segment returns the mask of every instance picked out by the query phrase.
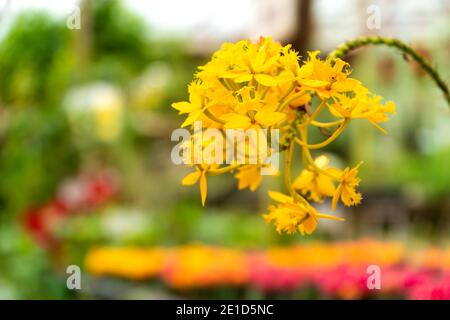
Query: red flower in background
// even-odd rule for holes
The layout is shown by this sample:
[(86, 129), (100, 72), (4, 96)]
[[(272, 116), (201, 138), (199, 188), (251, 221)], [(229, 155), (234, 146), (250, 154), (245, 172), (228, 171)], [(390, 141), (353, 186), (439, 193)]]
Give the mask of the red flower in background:
[(57, 243), (53, 233), (61, 221), (62, 221), (68, 216), (78, 214), (97, 207), (112, 199), (119, 192), (119, 186), (118, 179), (111, 172), (103, 172), (91, 177), (82, 176), (69, 179), (63, 183), (57, 191), (55, 198), (48, 203), (39, 208), (27, 210), (23, 216), (23, 224), (26, 230), (30, 232), (34, 239), (40, 244), (46, 247), (52, 247)]
[(57, 200), (55, 200), (38, 209), (34, 209), (30, 210), (25, 214), (23, 219), (23, 223), (25, 227), (32, 235), (37, 242), (42, 245), (47, 246), (52, 246), (55, 242), (53, 235), (53, 227), (58, 224), (58, 222), (62, 220), (64, 215), (67, 213), (67, 209), (63, 203)]

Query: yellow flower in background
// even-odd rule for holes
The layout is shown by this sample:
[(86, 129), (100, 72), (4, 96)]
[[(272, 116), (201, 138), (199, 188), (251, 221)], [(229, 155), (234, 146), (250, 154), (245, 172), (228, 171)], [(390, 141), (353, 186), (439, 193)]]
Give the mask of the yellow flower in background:
[(100, 105), (94, 109), (94, 113), (96, 129), (97, 136), (101, 139), (108, 142), (113, 141), (119, 136), (122, 129), (122, 125), (121, 118), (123, 117), (123, 113), (122, 106), (118, 104), (112, 104), (110, 105)]
[(275, 206), (269, 206), (269, 213), (263, 216), (266, 222), (269, 222), (273, 221), (276, 227), (278, 233), (286, 232), (286, 233), (291, 234), (297, 231), (304, 235), (305, 233), (309, 235), (316, 229), (319, 218), (324, 218), (342, 221), (345, 219), (325, 214), (319, 213), (312, 207), (308, 204), (297, 202), (291, 197), (278, 192), (269, 191), (269, 196), (276, 201), (280, 203)]
[(335, 191), (334, 180), (333, 176), (336, 172), (336, 169), (328, 168), (329, 160), (326, 156), (322, 155), (313, 160), (315, 167), (311, 167), (311, 170), (306, 169), (302, 170), (301, 174), (294, 180), (293, 184), (293, 188), (299, 190), (304, 195), (308, 195), (311, 200), (318, 202), (322, 201), (323, 197), (332, 197)]
[(68, 119), (77, 138), (81, 144), (84, 144), (92, 139), (107, 143), (114, 143), (121, 136), (124, 126), (125, 104), (123, 95), (118, 88), (108, 83), (99, 82), (97, 83), (92, 83), (71, 89), (66, 95), (63, 100), (63, 107), (67, 113)]
[(361, 161), (358, 165), (353, 168), (347, 167), (341, 174), (339, 180), (339, 184), (333, 196), (332, 203), (332, 207), (335, 211), (337, 204), (338, 200), (341, 199), (342, 203), (347, 206), (353, 206), (359, 204), (361, 201), (362, 197), (361, 193), (357, 192), (356, 188), (359, 184), (361, 180), (358, 176), (358, 171), (360, 166), (362, 163)]

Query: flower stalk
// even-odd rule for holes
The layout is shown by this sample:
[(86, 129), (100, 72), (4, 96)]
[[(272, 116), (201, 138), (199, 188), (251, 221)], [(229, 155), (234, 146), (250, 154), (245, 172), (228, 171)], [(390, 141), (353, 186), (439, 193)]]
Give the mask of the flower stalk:
[(443, 94), (445, 99), (450, 107), (450, 92), (447, 84), (443, 80), (436, 69), (432, 67), (429, 61), (410, 46), (399, 40), (394, 38), (376, 37), (363, 37), (348, 41), (341, 45), (328, 55), (334, 59), (338, 58), (343, 59), (349, 52), (359, 48), (371, 45), (381, 45), (395, 48), (418, 63), (423, 70), (431, 77)]

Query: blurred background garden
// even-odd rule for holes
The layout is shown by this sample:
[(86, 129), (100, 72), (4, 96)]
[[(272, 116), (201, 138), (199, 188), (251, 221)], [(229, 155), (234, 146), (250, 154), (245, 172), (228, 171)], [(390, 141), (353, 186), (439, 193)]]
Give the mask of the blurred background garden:
[[(270, 36), (284, 44), (290, 43), (304, 56), (308, 50), (320, 50), (323, 57), (344, 41), (362, 35), (378, 35), (401, 38), (427, 57), (449, 84), (450, 76), (450, 1), (443, 0), (418, 1), (294, 0), (167, 1), (95, 0), (50, 1), (0, 0), (0, 299), (118, 299), (219, 298), (359, 299), (365, 298), (450, 299), (450, 122), (448, 105), (429, 77), (405, 56), (384, 48), (369, 48), (356, 51), (348, 57), (355, 75), (371, 90), (397, 103), (397, 113), (386, 126), (390, 135), (383, 135), (364, 124), (354, 123), (328, 152), (335, 162), (352, 163), (365, 160), (361, 169), (363, 201), (359, 207), (339, 208), (338, 213), (346, 222), (322, 222), (313, 236), (280, 235), (260, 217), (266, 211), (268, 188), (282, 189), (282, 178), (268, 177), (257, 191), (238, 191), (231, 175), (210, 178), (207, 207), (201, 207), (197, 188), (186, 188), (180, 182), (190, 169), (172, 164), (170, 133), (184, 121), (170, 105), (187, 98), (187, 86), (198, 66), (205, 63), (222, 42)], [(68, 265), (79, 265), (82, 277), (81, 290), (69, 290), (66, 285)], [(381, 266), (381, 290), (368, 290), (366, 267)], [(381, 11), (381, 29), (367, 27), (371, 4)], [(80, 8), (81, 29), (68, 27), (68, 19)], [(330, 203), (323, 203), (325, 213)]]

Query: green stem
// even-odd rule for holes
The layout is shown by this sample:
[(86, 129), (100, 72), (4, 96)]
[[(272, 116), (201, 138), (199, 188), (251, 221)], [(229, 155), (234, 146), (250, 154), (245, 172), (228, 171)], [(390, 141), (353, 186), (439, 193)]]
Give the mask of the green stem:
[(323, 109), (326, 105), (326, 100), (323, 100), (319, 105), (311, 116), (304, 122), (299, 125), (301, 127), (305, 127), (309, 125), (310, 123), (314, 121), (314, 120)]
[(322, 142), (317, 144), (306, 144), (308, 143), (302, 140), (297, 137), (295, 137), (295, 141), (303, 147), (310, 149), (319, 149), (323, 148), (328, 145), (332, 142), (344, 131), (350, 120), (349, 119), (345, 119), (342, 123), (333, 133), (329, 138)]
[(280, 101), (280, 103), (276, 111), (279, 112), (283, 111), (284, 108), (292, 102), (298, 99), (307, 93), (307, 91), (300, 91), (298, 92), (293, 94), (289, 99), (284, 101)]
[(396, 39), (379, 37), (363, 37), (346, 42), (328, 55), (332, 58), (342, 58), (349, 52), (355, 49), (369, 45), (384, 45), (395, 48), (416, 61), (426, 73), (428, 73), (443, 93), (448, 104), (450, 105), (450, 94), (448, 86), (442, 79), (435, 68), (434, 69), (427, 60), (410, 46)]
[(309, 206), (309, 204), (307, 200), (294, 190), (292, 185), (291, 178), (291, 167), (293, 156), (294, 147), (295, 145), (294, 140), (291, 140), (289, 144), (288, 151), (286, 155), (285, 162), (285, 175), (284, 175), (286, 187), (291, 196), (296, 200), (302, 202), (307, 206)]
[(291, 195), (292, 196), (294, 197), (295, 193), (295, 192), (292, 187), (291, 179), (291, 175), (290, 171), (293, 154), (294, 145), (294, 141), (292, 139), (289, 144), (288, 152), (287, 152), (285, 160), (285, 183), (286, 187)]

